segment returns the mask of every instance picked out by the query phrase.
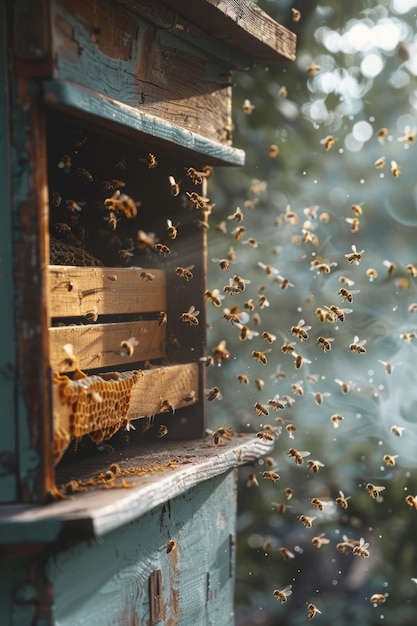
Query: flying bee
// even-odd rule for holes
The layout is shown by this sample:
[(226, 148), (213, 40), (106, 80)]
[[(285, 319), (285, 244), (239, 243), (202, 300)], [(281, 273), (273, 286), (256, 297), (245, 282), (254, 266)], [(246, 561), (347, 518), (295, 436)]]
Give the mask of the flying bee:
[(71, 226), (65, 223), (61, 223), (61, 222), (55, 224), (55, 228), (59, 233), (64, 234), (72, 231)]
[(268, 156), (272, 159), (276, 158), (279, 154), (280, 150), (279, 146), (276, 144), (271, 144), (268, 151)]
[(338, 506), (345, 510), (348, 508), (348, 503), (347, 501), (352, 497), (350, 496), (345, 496), (343, 492), (339, 489), (339, 497), (337, 497), (335, 501)]
[(292, 335), (297, 337), (301, 341), (307, 340), (309, 336), (307, 331), (311, 329), (311, 326), (305, 325), (305, 321), (303, 319), (299, 320), (298, 324), (291, 327), (291, 331), (290, 331)]
[(267, 363), (267, 358), (265, 353), (258, 351), (253, 350), (251, 354), (252, 358), (259, 362), (263, 365), (266, 365)]
[(73, 345), (69, 343), (67, 343), (62, 346), (62, 348), (65, 354), (65, 357), (62, 362), (63, 363), (68, 367), (72, 369), (76, 367), (78, 362), (78, 359), (74, 353), (73, 349)]
[(314, 403), (319, 406), (319, 405), (323, 404), (325, 396), (326, 397), (328, 397), (332, 394), (329, 392), (323, 392), (318, 391), (314, 392), (310, 392), (313, 394), (314, 398)]
[(347, 259), (350, 264), (356, 263), (355, 264), (359, 265), (362, 260), (364, 251), (365, 250), (357, 251), (355, 244), (351, 246), (353, 252), (344, 255)]
[(314, 473), (316, 474), (318, 473), (320, 468), (325, 466), (324, 465), (322, 462), (321, 462), (317, 460), (309, 460), (308, 463), (308, 470), (310, 470)]
[(256, 475), (253, 473), (251, 473), (248, 477), (246, 482), (246, 486), (249, 487), (255, 486), (259, 486), (259, 484)]
[(215, 399), (222, 399), (222, 395), (220, 390), (219, 387), (215, 386), (210, 389), (206, 390), (206, 394), (208, 401), (212, 401)]
[(325, 502), (320, 499), (316, 497), (313, 497), (310, 502), (311, 502), (312, 507), (318, 509), (319, 511), (323, 511), (323, 509), (328, 503), (329, 502)]
[[(148, 167), (148, 169), (152, 169), (156, 167), (157, 165), (157, 157), (152, 153), (148, 153), (148, 154), (145, 161)], [(143, 160), (141, 159), (140, 159), (141, 161)]]
[(410, 126), (406, 126), (404, 130), (405, 134), (402, 136), (397, 138), (399, 142), (413, 143), (416, 137), (416, 128), (411, 128)]
[(67, 210), (72, 213), (74, 214), (77, 212), (81, 212), (83, 207), (85, 203), (81, 202), (77, 202), (71, 199), (67, 200), (66, 199), (65, 205)]
[(195, 267), (194, 264), (189, 266), (185, 267), (180, 266), (176, 267), (176, 274), (177, 276), (182, 278), (187, 282), (189, 282), (193, 277), (193, 273), (190, 271)]
[(349, 350), (352, 352), (360, 354), (365, 354), (367, 349), (363, 346), (366, 344), (367, 340), (359, 340), (359, 336), (355, 336), (354, 339), (353, 344), (352, 342), (349, 346)]
[(417, 509), (417, 496), (408, 495), (405, 497), (405, 501), (411, 509)]
[(304, 381), (298, 381), (297, 383), (293, 383), (291, 386), (291, 391), (293, 395), (303, 396), (304, 395), (304, 391), (302, 386), (303, 382)]
[(218, 263), (221, 270), (227, 272), (229, 271), (230, 265), (230, 260), (226, 258), (222, 259), (214, 258), (211, 260)]
[(222, 220), (222, 221), (215, 225), (215, 230), (221, 234), (227, 234), (227, 225), (225, 220)]
[(384, 463), (389, 467), (392, 467), (396, 465), (396, 459), (397, 459), (399, 455), (398, 454), (396, 455), (385, 454), (383, 458)]
[(380, 495), (381, 492), (385, 490), (385, 486), (377, 486), (371, 483), (366, 483), (365, 487), (369, 494), (372, 499), (378, 499)]
[(401, 333), (400, 337), (406, 342), (411, 342), (411, 340), (417, 337), (417, 333), (414, 331), (409, 331)]
[(78, 167), (77, 169), (77, 173), (84, 181), (89, 182), (93, 182), (93, 177), (90, 171), (86, 168), (82, 167)]
[(241, 341), (250, 340), (259, 335), (258, 331), (251, 330), (248, 326), (243, 324), (237, 323), (236, 325), (240, 330), (239, 334), (239, 338)]
[(369, 599), (371, 603), (375, 607), (382, 604), (386, 602), (386, 597), (384, 594), (376, 593), (369, 598)]
[(262, 268), (265, 272), (267, 277), (270, 278), (279, 274), (279, 270), (271, 265), (269, 264), (265, 264), (259, 261), (258, 262), (258, 266)]
[(308, 620), (312, 620), (317, 614), (321, 614), (321, 612), (317, 607), (315, 604), (306, 602), (308, 611), (307, 616)]
[(213, 206), (209, 204), (209, 198), (204, 197), (200, 195), (195, 192), (186, 192), (186, 194), (190, 200), (194, 205), (196, 209), (200, 209), (204, 211), (208, 211), (211, 210), (211, 206)]
[(339, 379), (335, 379), (335, 381), (340, 387), (341, 393), (344, 395), (348, 394), (351, 389), (354, 385), (353, 385), (352, 381), (343, 381)]
[(328, 135), (319, 142), (324, 145), (325, 150), (327, 151), (331, 150), (335, 143), (335, 139), (332, 135)]
[(292, 585), (288, 585), (283, 589), (282, 590), (276, 589), (273, 592), (273, 594), (274, 598), (278, 600), (281, 604), (284, 604), (292, 593)]
[(230, 351), (226, 348), (226, 342), (225, 340), (221, 340), (217, 346), (212, 349), (212, 352), (215, 356), (217, 364), (220, 365), (222, 364), (223, 360), (228, 360), (231, 356), (231, 355)]
[(309, 529), (312, 528), (314, 520), (317, 519), (316, 517), (312, 516), (303, 515), (299, 515), (298, 519), (305, 527)]
[(344, 419), (344, 418), (341, 414), (335, 413), (330, 418), (331, 421), (335, 429), (339, 428), (341, 421), (345, 420)]
[(315, 548), (320, 549), (322, 545), (325, 545), (331, 542), (330, 541), (329, 539), (325, 537), (325, 533), (321, 533), (320, 535), (313, 537), (311, 541), (313, 545)]
[(345, 315), (349, 314), (354, 310), (347, 308), (341, 308), (336, 305), (331, 305), (329, 309), (329, 311), (330, 311), (335, 314), (338, 320), (342, 322), (345, 321)]
[(303, 366), (306, 363), (310, 364), (311, 362), (310, 360), (300, 354), (294, 352), (293, 354), (294, 358), (294, 367), (296, 370), (300, 370)]
[(61, 158), (58, 163), (58, 168), (63, 169), (66, 174), (70, 173), (70, 172), (72, 165), (71, 157), (68, 154), (64, 154)]
[(243, 226), (239, 226), (233, 231), (232, 232), (236, 240), (240, 240), (245, 234), (247, 229)]
[(187, 323), (191, 326), (195, 326), (199, 324), (197, 317), (199, 315), (199, 311), (197, 311), (193, 305), (192, 305), (187, 312), (182, 313), (181, 316), (181, 320), (186, 323)]
[(345, 218), (346, 222), (350, 225), (350, 231), (353, 233), (357, 233), (359, 230), (360, 225), (360, 221), (357, 217), (351, 218), (352, 217), (347, 217)]
[(388, 128), (384, 127), (384, 128), (379, 129), (377, 135), (378, 140), (382, 145), (384, 142), (384, 140), (388, 137), (389, 133), (389, 132)]
[(350, 539), (345, 535), (342, 536), (343, 541), (336, 544), (336, 546), (337, 550), (346, 555), (351, 554), (356, 544), (355, 540), (351, 539)]
[(417, 267), (414, 265), (410, 263), (406, 265), (406, 271), (414, 278), (416, 278), (417, 276)]
[(257, 379), (259, 378), (255, 379), (254, 378), (254, 383), (256, 388), (258, 391), (262, 391), (263, 387), (264, 387), (265, 383), (262, 379)]
[(290, 423), (287, 423), (285, 429), (286, 427), (286, 430), (290, 439), (294, 439), (294, 432), (296, 431), (296, 427), (294, 424)]
[(242, 109), (245, 115), (251, 115), (255, 107), (255, 105), (253, 105), (249, 99), (245, 99), (242, 106)]
[(148, 248), (152, 248), (153, 249), (156, 242), (155, 235), (154, 233), (147, 233), (142, 230), (138, 230), (137, 235), (136, 243), (136, 247), (140, 250), (144, 250)]
[(269, 431), (262, 430), (262, 431), (257, 432), (256, 436), (263, 441), (268, 442), (273, 442), (275, 439), (275, 435)]
[(269, 300), (268, 299), (265, 294), (260, 294), (258, 298), (258, 306), (262, 309), (270, 306)]
[(204, 299), (211, 302), (213, 306), (220, 307), (221, 305), (221, 300), (225, 297), (221, 295), (218, 289), (213, 289), (215, 290), (206, 290), (204, 293)]
[(274, 411), (276, 411), (277, 412), (280, 408), (281, 410), (285, 409), (286, 403), (278, 399), (280, 398), (279, 394), (275, 394), (274, 398), (268, 400), (268, 405), (272, 407)]
[(283, 546), (281, 547), (280, 547), (278, 551), (284, 560), (288, 561), (294, 558), (295, 558), (295, 556), (290, 550)]
[(276, 472), (270, 471), (264, 471), (262, 475), (265, 480), (270, 480), (274, 483), (276, 483), (279, 479), (280, 481), (280, 476)]
[(359, 544), (354, 546), (352, 552), (354, 555), (359, 556), (365, 559), (369, 558), (370, 554), (368, 549), (369, 547), (369, 543), (365, 543), (365, 542), (364, 538), (360, 538)]
[(411, 303), (408, 308), (408, 312), (412, 314), (417, 312), (417, 303)]
[(205, 366), (206, 367), (210, 367), (214, 365), (214, 358), (210, 355), (206, 356), (199, 359), (200, 361), (204, 362)]
[(244, 218), (244, 216), (242, 211), (239, 206), (237, 208), (234, 213), (228, 216), (227, 219), (232, 220), (238, 223), (242, 221)]
[(154, 244), (153, 249), (161, 256), (166, 257), (169, 253), (170, 255), (170, 248), (164, 244), (159, 243), (155, 243), (157, 244)]
[(180, 193), (180, 187), (182, 180), (181, 180), (177, 182), (174, 177), (171, 174), (168, 178), (171, 194), (172, 196), (177, 197)]
[(277, 337), (273, 334), (269, 332), (265, 331), (262, 333), (262, 337), (267, 343), (271, 344), (276, 341)]
[(382, 169), (384, 168), (386, 164), (386, 160), (384, 156), (380, 157), (374, 162), (375, 169)]
[(224, 313), (223, 317), (226, 321), (230, 321), (233, 324), (238, 324), (247, 322), (249, 319), (249, 315), (245, 312), (240, 311), (239, 306), (235, 306), (230, 309), (228, 308), (223, 309)]
[(127, 340), (125, 340), (121, 341), (120, 346), (121, 350), (120, 355), (122, 356), (126, 356), (131, 357), (134, 353), (135, 347), (138, 346), (139, 342), (138, 341), (135, 337), (132, 337)]
[(309, 75), (310, 76), (314, 76), (321, 70), (321, 66), (317, 64), (312, 64), (307, 67), (307, 71)]
[(308, 451), (300, 451), (294, 448), (290, 448), (287, 454), (290, 458), (293, 458), (297, 466), (298, 465), (302, 465), (304, 462), (304, 458), (312, 454)]
[(363, 213), (363, 203), (359, 204), (355, 204), (351, 205), (351, 209), (355, 217), (361, 217)]
[(403, 432), (405, 429), (405, 427), (401, 427), (396, 425), (392, 425), (390, 428), (390, 430), (395, 436), (400, 437), (402, 436)]
[(191, 167), (190, 167), (186, 169), (186, 174), (191, 180), (195, 185), (201, 185), (203, 181), (204, 174), (202, 172), (198, 172), (195, 168)]
[(302, 16), (300, 11), (294, 8), (291, 9), (292, 15), (292, 21), (296, 23), (300, 21)]
[(346, 286), (346, 287), (350, 287), (354, 285), (354, 281), (346, 276), (342, 275), (339, 278), (339, 282)]
[(297, 213), (292, 210), (290, 205), (287, 205), (285, 211), (284, 216), (284, 220), (289, 223), (289, 224), (294, 225), (298, 224), (299, 220), (299, 217)]
[(293, 496), (293, 491), (290, 487), (286, 487), (288, 488), (285, 488), (284, 493), (287, 500), (291, 500), (291, 499)]
[(257, 414), (260, 418), (262, 415), (267, 416), (269, 415), (269, 411), (267, 405), (266, 405), (258, 402), (254, 404), (253, 409)]
[(401, 171), (400, 171), (402, 166), (398, 164), (395, 160), (391, 160), (391, 166), (390, 171), (394, 178), (399, 178), (401, 173)]
[(388, 361), (385, 361), (379, 360), (377, 361), (383, 365), (384, 365), (386, 373), (389, 375), (394, 371), (394, 365), (392, 362)]
[(179, 224), (178, 222), (175, 226), (170, 219), (167, 219), (167, 229), (168, 237), (172, 240), (176, 239), (178, 232), (178, 228)]
[(217, 446), (221, 445), (225, 445), (225, 439), (230, 440), (233, 434), (233, 433), (232, 429), (225, 427), (221, 427), (215, 431), (211, 434), (212, 436), (213, 444)]
[(330, 351), (332, 347), (332, 345), (331, 345), (334, 340), (335, 339), (331, 337), (327, 338), (322, 336), (319, 336), (316, 341), (316, 344), (320, 346), (323, 351), (326, 352)]
[(283, 502), (278, 502), (280, 503), (273, 503), (273, 506), (276, 511), (281, 515), (285, 514), (287, 510), (288, 506), (287, 504)]

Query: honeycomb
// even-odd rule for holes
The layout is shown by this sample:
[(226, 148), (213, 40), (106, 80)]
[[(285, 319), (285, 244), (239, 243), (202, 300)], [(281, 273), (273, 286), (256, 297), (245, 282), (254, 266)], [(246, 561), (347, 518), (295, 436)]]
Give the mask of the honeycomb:
[(123, 426), (129, 427), (128, 415), (130, 406), (132, 388), (139, 378), (141, 372), (136, 370), (121, 373), (115, 372), (89, 376), (78, 370), (72, 379), (58, 373), (54, 373), (54, 434), (53, 453), (55, 465), (61, 459), (72, 438), (80, 438), (87, 434), (95, 443), (110, 438)]

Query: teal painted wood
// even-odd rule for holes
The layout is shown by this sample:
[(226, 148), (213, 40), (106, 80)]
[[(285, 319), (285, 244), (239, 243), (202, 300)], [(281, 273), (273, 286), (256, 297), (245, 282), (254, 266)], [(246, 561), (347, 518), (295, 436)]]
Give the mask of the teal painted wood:
[(7, 45), (7, 28), (5, 3), (3, 1), (0, 5), (0, 165), (0, 187), (2, 191), (1, 225), (0, 232), (0, 290), (1, 312), (0, 335), (0, 491), (0, 502), (11, 502), (17, 499), (16, 466), (16, 436), (15, 421), (16, 417), (15, 398), (15, 383), (14, 378), (16, 370), (17, 348), (16, 343), (13, 274), (11, 207), (11, 159), (9, 131), (9, 113), (7, 63), (8, 54)]
[(113, 130), (117, 129), (124, 133), (130, 131), (129, 135), (131, 139), (144, 140), (148, 143), (153, 138), (164, 141), (164, 149), (172, 153), (174, 149), (179, 158), (197, 158), (199, 162), (215, 164), (244, 165), (245, 157), (244, 151), (209, 139), (198, 134), (164, 120), (155, 116), (143, 113), (138, 109), (80, 87), (61, 81), (45, 81), (43, 85), (45, 102), (48, 106), (62, 110), (72, 115), (77, 114), (85, 117), (90, 116), (91, 121), (98, 121), (112, 126)]
[[(139, 518), (108, 534), (103, 539), (81, 544), (73, 549), (64, 551), (49, 559), (45, 568), (46, 578), (53, 594), (52, 623), (61, 626), (109, 626), (133, 624), (200, 626), (229, 626), (233, 625), (234, 558), (233, 537), (236, 513), (236, 486), (234, 470), (208, 480), (204, 481)], [(154, 620), (150, 614), (149, 577), (157, 569), (161, 569), (162, 587), (160, 609), (161, 619)], [(176, 548), (168, 554), (166, 546), (171, 539), (176, 540)]]

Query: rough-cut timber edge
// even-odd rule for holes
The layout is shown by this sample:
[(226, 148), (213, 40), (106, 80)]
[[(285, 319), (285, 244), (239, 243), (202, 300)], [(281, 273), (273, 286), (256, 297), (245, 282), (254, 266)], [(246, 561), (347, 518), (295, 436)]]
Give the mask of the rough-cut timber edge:
[(216, 165), (232, 165), (241, 166), (245, 164), (245, 151), (206, 138), (198, 134), (154, 116), (143, 113), (137, 109), (110, 98), (71, 84), (61, 81), (48, 80), (43, 82), (44, 98), (45, 103), (52, 108), (96, 122), (109, 128), (129, 136), (131, 141), (138, 141), (149, 142), (151, 138), (153, 148), (163, 149), (167, 155), (172, 154), (178, 159), (193, 159), (200, 163)]
[[(272, 444), (261, 440), (253, 435), (234, 437), (223, 446), (213, 446), (211, 438), (183, 443), (166, 443), (148, 445), (136, 450), (134, 456), (118, 460), (122, 469), (129, 467), (158, 466), (165, 468), (144, 475), (127, 477), (127, 482), (136, 482), (134, 488), (102, 490), (98, 487), (92, 490), (46, 506), (16, 505), (6, 505), (0, 508), (0, 551), (18, 544), (54, 544), (58, 542), (77, 541), (98, 538), (128, 523), (169, 500), (184, 493), (196, 485), (244, 464), (251, 463), (272, 450)], [(83, 467), (83, 479), (96, 475), (102, 465), (102, 460), (95, 457), (86, 461), (89, 465)]]
[(262, 64), (280, 61), (294, 61), (296, 57), (296, 35), (275, 21), (250, 0), (164, 0), (165, 4), (169, 5), (185, 18), (209, 32), (213, 37), (217, 38), (243, 52), (252, 59), (253, 64)]

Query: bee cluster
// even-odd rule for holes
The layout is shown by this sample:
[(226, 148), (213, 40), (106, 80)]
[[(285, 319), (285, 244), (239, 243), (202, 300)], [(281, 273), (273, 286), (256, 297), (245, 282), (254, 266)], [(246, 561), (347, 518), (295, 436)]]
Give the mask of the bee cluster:
[[(211, 416), (239, 429), (255, 432), (260, 439), (275, 442), (273, 453), (248, 474), (246, 487), (263, 489), (266, 517), (259, 526), (269, 528), (262, 542), (254, 523), (254, 543), (265, 556), (279, 555), (290, 564), (287, 570), (270, 559), (268, 579), (286, 577), (294, 583), (274, 589), (273, 597), (283, 604), (295, 591), (307, 604), (308, 620), (322, 612), (302, 593), (308, 575), (291, 564), (301, 560), (301, 552), (326, 552), (341, 569), (354, 568), (368, 576), (377, 569), (383, 546), (368, 517), (381, 529), (378, 519), (389, 515), (396, 505), (405, 514), (417, 510), (416, 474), (405, 469), (415, 464), (416, 435), (400, 408), (403, 398), (397, 376), (408, 369), (407, 380), (415, 390), (414, 359), (416, 327), (411, 315), (416, 312), (415, 255), (410, 247), (407, 261), (386, 260), (386, 251), (367, 245), (380, 211), (357, 198), (349, 198), (348, 205), (337, 211), (329, 207), (284, 205), (285, 193), (267, 195), (267, 181), (253, 180), (245, 198), (238, 198), (239, 207), (225, 209), (224, 219), (210, 226), (209, 239), (212, 248), (208, 290), (209, 336), (213, 338), (210, 377), (222, 399)], [(396, 186), (403, 169), (393, 158), (384, 183)], [(314, 148), (324, 154), (335, 149), (339, 138), (327, 136)], [(355, 476), (349, 468), (349, 451), (360, 456), (361, 475)], [(398, 140), (409, 147), (414, 141), (416, 132), (408, 127)], [(374, 607), (386, 602), (388, 592), (366, 596)], [(388, 129), (374, 130), (375, 148), (390, 135)], [(370, 176), (377, 177), (386, 163), (369, 161)], [(243, 115), (251, 115), (255, 108), (248, 98), (243, 101)], [(267, 157), (272, 160), (285, 151), (284, 146)], [(319, 73), (320, 66), (309, 67), (309, 76)], [(274, 214), (271, 206), (277, 206), (276, 195), (283, 204)], [(391, 489), (393, 477), (401, 487)], [(319, 581), (315, 579), (313, 587), (318, 594)], [(267, 161), (266, 155), (259, 155), (259, 162)], [(347, 566), (340, 553), (351, 560)], [(331, 603), (328, 593), (322, 603)], [(379, 323), (385, 312), (387, 321)]]

